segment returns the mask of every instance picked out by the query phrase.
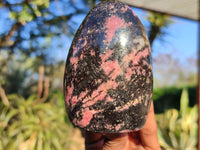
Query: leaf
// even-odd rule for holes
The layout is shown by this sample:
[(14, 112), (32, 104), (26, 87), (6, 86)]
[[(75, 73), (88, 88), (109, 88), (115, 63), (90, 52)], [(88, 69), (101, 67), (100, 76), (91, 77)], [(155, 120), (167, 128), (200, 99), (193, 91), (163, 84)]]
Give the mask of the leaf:
[(186, 146), (187, 141), (189, 137), (188, 134), (188, 133), (183, 132), (181, 133), (180, 134), (180, 143), (179, 144), (181, 149), (184, 149)]
[(36, 95), (32, 94), (34, 95), (30, 95), (26, 101), (34, 102), (35, 98), (36, 100)]
[[(57, 103), (53, 104), (49, 102), (36, 104), (35, 101), (35, 95), (29, 96), (26, 100), (22, 97), (15, 94), (7, 96), (10, 98), (12, 98), (10, 107), (4, 107), (4, 109), (0, 109), (1, 114), (0, 115), (0, 119), (3, 120), (9, 124), (3, 132), (0, 132), (0, 148), (3, 142), (2, 148), (10, 150), (15, 149), (25, 149), (29, 150), (34, 149), (41, 150), (45, 149), (50, 150), (56, 149), (60, 150), (65, 149), (70, 149), (70, 145), (68, 140), (73, 133), (71, 130), (73, 128), (67, 124), (64, 120), (65, 115), (64, 111), (65, 111), (64, 105), (57, 104)], [(58, 95), (52, 95), (52, 98), (56, 96)], [(4, 137), (2, 141), (1, 137)], [(0, 104), (1, 107), (1, 101)]]
[(176, 138), (176, 137), (173, 132), (169, 132), (169, 135), (171, 139), (172, 144), (174, 148), (178, 148), (179, 146), (179, 144)]
[(38, 138), (37, 145), (37, 150), (42, 150), (42, 148), (43, 142), (41, 138)]
[(16, 115), (18, 112), (17, 110), (13, 109), (6, 114), (5, 115), (5, 119), (4, 117), (2, 121), (4, 121), (1, 123), (5, 123), (3, 124), (7, 126), (7, 125), (9, 121), (10, 121), (12, 117)]
[(184, 88), (181, 95), (180, 104), (180, 114), (181, 114), (183, 119), (185, 119), (185, 117), (188, 113), (189, 109), (189, 100), (188, 91), (185, 89)]
[(158, 133), (158, 137), (160, 146), (164, 147), (165, 149), (170, 148), (171, 148), (171, 147), (167, 141), (167, 140), (164, 136), (161, 130), (158, 128), (157, 133)]
[(30, 11), (27, 5), (23, 5), (23, 9), (19, 14), (19, 19), (18, 17), (20, 23), (21, 22), (22, 24), (26, 24), (24, 23), (28, 22), (32, 21), (34, 17), (32, 16), (34, 15), (30, 14)]
[(10, 94), (7, 96), (9, 100), (20, 100), (21, 98), (22, 97), (16, 94)]
[(34, 0), (33, 3), (37, 6), (43, 6), (47, 8), (48, 6), (49, 8), (49, 0)]
[(176, 109), (172, 109), (168, 111), (167, 114), (167, 115), (169, 119), (169, 127), (170, 131), (174, 131), (175, 129), (178, 117), (178, 115), (179, 115), (177, 110)]
[(12, 19), (17, 19), (18, 14), (15, 12), (11, 11), (9, 17)]
[(56, 150), (62, 150), (62, 147), (57, 138), (54, 137), (53, 141), (52, 142)]
[(190, 122), (197, 122), (198, 118), (198, 107), (196, 104), (195, 107), (194, 105), (192, 109), (191, 107), (190, 114)]
[(180, 106), (180, 111), (179, 111), (175, 109), (170, 109), (166, 111), (166, 112), (162, 114), (156, 115), (156, 117), (158, 128), (158, 134), (159, 142), (164, 149), (174, 149), (172, 150), (178, 149), (183, 150), (181, 149), (190, 150), (196, 150), (197, 144), (198, 130), (198, 126), (197, 122), (198, 118), (198, 110), (197, 105), (196, 105), (191, 108), (189, 106), (189, 100), (188, 93), (186, 89), (185, 88), (182, 92)]

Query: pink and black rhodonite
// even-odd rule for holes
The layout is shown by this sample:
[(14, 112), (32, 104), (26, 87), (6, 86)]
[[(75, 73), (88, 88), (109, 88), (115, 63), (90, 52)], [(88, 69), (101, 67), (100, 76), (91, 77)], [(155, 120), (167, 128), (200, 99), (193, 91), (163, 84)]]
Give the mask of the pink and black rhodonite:
[(143, 26), (138, 18), (131, 8), (120, 2), (105, 2), (98, 5), (91, 10), (79, 28), (72, 43), (67, 59), (64, 77), (64, 89), (66, 108), (69, 118), (74, 125), (85, 130), (94, 132), (109, 133), (128, 132), (138, 130), (143, 126), (146, 120), (152, 96), (152, 78), (151, 55), (151, 51), (146, 33)]

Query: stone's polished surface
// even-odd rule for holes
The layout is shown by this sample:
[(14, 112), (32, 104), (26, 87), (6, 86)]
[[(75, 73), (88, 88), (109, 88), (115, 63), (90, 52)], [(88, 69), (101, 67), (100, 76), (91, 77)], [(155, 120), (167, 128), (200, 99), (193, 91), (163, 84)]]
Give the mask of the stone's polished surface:
[(64, 77), (64, 88), (66, 108), (69, 118), (74, 125), (85, 130), (89, 131), (105, 133), (113, 133), (134, 131), (138, 130), (144, 125), (149, 109), (150, 103), (152, 96), (152, 78), (151, 55), (151, 51), (146, 33), (143, 26), (138, 18), (131, 8), (120, 2), (105, 2), (98, 5), (91, 10), (79, 28), (74, 38), (68, 55)]

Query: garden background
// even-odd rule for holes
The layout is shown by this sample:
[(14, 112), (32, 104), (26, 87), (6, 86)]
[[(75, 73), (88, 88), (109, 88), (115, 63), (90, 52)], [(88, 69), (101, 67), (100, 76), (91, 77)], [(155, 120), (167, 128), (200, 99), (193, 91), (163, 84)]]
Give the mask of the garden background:
[[(79, 26), (90, 9), (101, 1), (95, 0), (20, 0), (16, 1), (12, 0), (1, 0), (0, 3), (0, 150), (11, 150), (15, 149), (24, 150), (60, 150), (65, 149), (76, 150), (84, 149), (84, 141), (79, 130), (73, 127), (70, 123), (65, 112), (63, 96), (63, 78), (66, 58), (74, 35)], [(191, 25), (191, 30), (185, 32), (179, 38), (188, 38), (188, 43), (182, 42), (179, 50), (172, 41), (176, 41), (174, 33), (178, 30), (168, 30), (175, 25), (182, 26), (185, 20), (181, 20), (165, 15), (144, 11), (139, 9), (133, 8), (143, 23), (147, 32), (152, 48), (154, 79), (154, 90), (153, 97), (158, 127), (158, 135), (160, 144), (163, 149), (174, 150), (182, 150), (186, 149), (190, 150), (197, 149), (198, 110), (196, 104), (197, 70), (197, 47), (189, 46), (191, 49), (184, 49), (188, 45), (198, 45), (193, 41), (197, 40), (197, 35), (187, 33), (196, 32), (192, 28), (198, 26), (193, 22), (186, 22)], [(179, 31), (180, 36), (183, 32)], [(190, 53), (185, 51), (193, 51)]]

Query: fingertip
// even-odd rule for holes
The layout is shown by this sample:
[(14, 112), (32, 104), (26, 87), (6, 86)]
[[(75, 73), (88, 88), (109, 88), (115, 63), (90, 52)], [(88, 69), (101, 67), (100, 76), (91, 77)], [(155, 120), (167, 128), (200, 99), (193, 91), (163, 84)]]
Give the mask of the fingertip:
[(150, 149), (150, 148), (156, 150), (160, 150), (160, 148), (157, 135), (157, 125), (155, 117), (154, 110), (153, 102), (152, 100), (148, 116), (145, 124), (143, 128), (139, 131), (140, 133), (141, 140), (144, 146)]
[(102, 134), (98, 133), (91, 132), (87, 131), (84, 131), (85, 143), (85, 150), (95, 150), (93, 149), (98, 150), (102, 150), (104, 143), (104, 138)]

